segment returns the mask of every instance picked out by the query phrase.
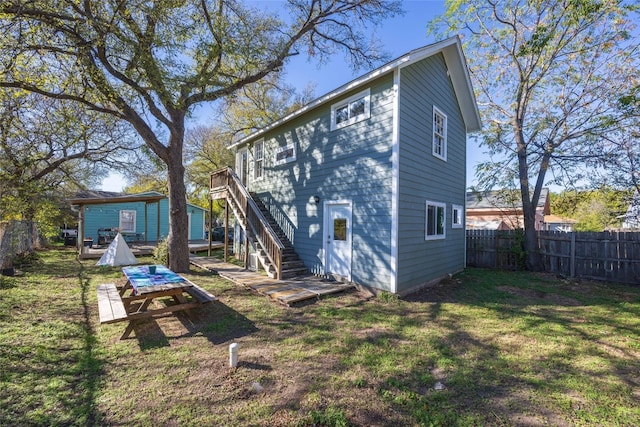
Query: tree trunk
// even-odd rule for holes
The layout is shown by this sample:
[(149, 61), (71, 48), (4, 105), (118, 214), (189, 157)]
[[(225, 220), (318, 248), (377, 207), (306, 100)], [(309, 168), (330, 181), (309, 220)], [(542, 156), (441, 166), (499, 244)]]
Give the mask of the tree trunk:
[[(517, 143), (518, 171), (520, 182), (520, 189), (522, 206), (524, 221), (524, 236), (525, 266), (528, 271), (540, 271), (540, 260), (537, 241), (537, 235), (535, 227), (537, 199), (532, 201), (529, 179), (529, 170), (527, 160), (527, 147), (522, 129), (522, 119), (514, 119), (513, 123), (516, 143)], [(516, 117), (520, 117), (519, 113)]]
[(186, 195), (186, 188), (184, 182), (185, 169), (183, 165), (182, 157), (183, 133), (172, 134), (168, 148), (168, 157), (167, 161), (168, 173), (169, 201), (169, 233), (167, 241), (168, 247), (168, 267), (175, 272), (189, 272), (188, 221)]
[(537, 234), (535, 226), (535, 205), (531, 203), (528, 203), (529, 206), (525, 209), (523, 204), (524, 224), (524, 248), (526, 256), (525, 263), (526, 269), (530, 271), (541, 271), (539, 248), (538, 250)]

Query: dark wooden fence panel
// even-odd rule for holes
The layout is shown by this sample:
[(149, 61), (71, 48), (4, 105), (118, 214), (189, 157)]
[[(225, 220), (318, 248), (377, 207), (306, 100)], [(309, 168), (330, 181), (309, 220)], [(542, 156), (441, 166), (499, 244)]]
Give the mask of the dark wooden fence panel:
[(514, 231), (472, 230), (467, 230), (467, 248), (466, 257), (468, 266), (489, 268), (512, 269), (517, 269), (521, 267), (522, 257), (522, 251), (521, 247), (522, 237), (522, 233)]
[[(598, 233), (582, 232), (564, 233), (560, 232), (540, 231), (538, 235), (538, 247), (541, 255), (542, 265), (546, 272), (567, 276), (636, 284), (640, 284), (640, 232), (604, 232)], [(522, 262), (521, 231), (467, 230), (467, 266), (509, 269), (521, 268)]]
[(466, 235), (466, 265), (473, 267), (496, 268), (496, 251), (495, 246), (496, 234), (491, 230), (467, 230)]
[(559, 274), (567, 276), (572, 276), (572, 265), (571, 261), (572, 253), (572, 241), (575, 237), (575, 233), (547, 232), (538, 232), (538, 244), (541, 256), (541, 260), (544, 270), (550, 273)]

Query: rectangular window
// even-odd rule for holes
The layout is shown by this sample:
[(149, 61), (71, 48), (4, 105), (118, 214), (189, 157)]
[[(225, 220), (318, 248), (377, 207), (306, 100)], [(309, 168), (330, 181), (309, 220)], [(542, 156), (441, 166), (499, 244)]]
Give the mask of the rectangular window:
[(433, 109), (433, 138), (432, 153), (434, 156), (446, 161), (447, 157), (447, 116), (434, 106)]
[(334, 220), (334, 240), (345, 241), (347, 240), (347, 219), (343, 218), (337, 218), (335, 219)]
[(445, 239), (445, 215), (446, 205), (441, 203), (426, 201), (426, 223), (425, 240)]
[(340, 128), (345, 127), (366, 119), (370, 118), (370, 90), (368, 89), (331, 106), (331, 130), (335, 130)]
[(136, 210), (121, 210), (119, 213), (119, 228), (120, 232), (129, 232), (133, 233), (136, 232)]
[(463, 213), (464, 211), (462, 206), (458, 205), (452, 205), (452, 228), (461, 228), (464, 226)]
[(275, 153), (275, 164), (278, 165), (291, 162), (296, 160), (296, 144), (290, 144), (283, 147), (278, 148)]
[(254, 179), (257, 180), (262, 179), (264, 174), (264, 141), (260, 141), (255, 143), (254, 150)]

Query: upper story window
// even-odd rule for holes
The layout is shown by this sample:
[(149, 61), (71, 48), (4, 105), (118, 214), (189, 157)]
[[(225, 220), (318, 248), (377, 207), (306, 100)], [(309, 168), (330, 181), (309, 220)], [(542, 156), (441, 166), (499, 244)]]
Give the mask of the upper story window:
[(464, 225), (463, 214), (464, 210), (462, 206), (458, 205), (452, 205), (452, 228), (462, 228)]
[(264, 175), (264, 139), (255, 143), (254, 148), (254, 179), (257, 180), (262, 179)]
[(447, 159), (447, 118), (445, 114), (436, 107), (434, 105), (433, 110), (433, 134), (432, 153), (434, 156), (446, 161)]
[(295, 143), (283, 147), (279, 147), (275, 152), (275, 164), (278, 165), (291, 162), (296, 160), (296, 147)]
[(428, 201), (426, 203), (426, 223), (425, 240), (445, 239), (445, 235), (446, 213), (445, 215), (446, 206), (444, 203), (440, 203)]
[(136, 232), (136, 210), (121, 210), (119, 213), (119, 230), (122, 232)]
[(370, 90), (368, 89), (332, 105), (331, 110), (331, 130), (339, 129), (369, 118), (370, 116)]

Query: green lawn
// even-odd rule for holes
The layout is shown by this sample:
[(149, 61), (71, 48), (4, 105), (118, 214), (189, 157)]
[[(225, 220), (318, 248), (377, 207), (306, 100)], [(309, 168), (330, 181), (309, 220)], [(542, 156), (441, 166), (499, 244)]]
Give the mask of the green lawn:
[[(95, 260), (78, 262), (71, 250), (38, 251), (37, 258), (21, 268), (23, 276), (0, 278), (0, 426), (108, 425), (343, 426), (476, 426), (481, 425), (640, 426), (640, 287), (563, 280), (547, 275), (472, 269), (442, 284), (400, 300), (389, 294), (371, 299), (354, 291), (297, 308), (286, 308), (209, 273), (194, 269), (187, 277), (220, 298), (218, 302), (195, 311), (192, 319), (180, 314), (142, 323), (129, 340), (118, 341), (126, 324), (99, 325), (95, 289), (97, 284), (123, 281), (118, 268), (95, 267)], [(228, 345), (239, 342), (239, 367), (228, 369)]]

